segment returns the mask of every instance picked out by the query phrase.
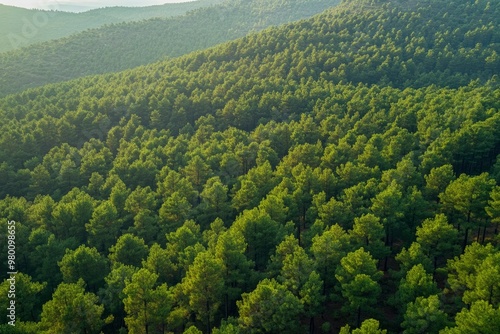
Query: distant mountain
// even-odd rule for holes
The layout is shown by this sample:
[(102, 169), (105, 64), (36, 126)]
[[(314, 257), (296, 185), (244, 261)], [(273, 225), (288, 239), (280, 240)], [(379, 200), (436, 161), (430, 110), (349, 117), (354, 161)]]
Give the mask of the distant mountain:
[[(338, 0), (250, 0), (248, 1), (226, 1), (222, 4), (198, 9), (185, 15), (166, 19), (155, 19), (139, 22), (123, 24), (116, 24), (84, 32), (70, 37), (32, 46), (0, 55), (0, 96), (49, 83), (63, 81), (83, 76), (123, 70), (170, 57), (174, 57), (243, 36), (252, 31), (258, 31), (272, 25), (277, 25), (309, 17), (337, 4)], [(134, 11), (127, 8), (109, 8), (95, 12), (107, 17), (118, 16), (122, 18)], [(84, 15), (92, 15), (92, 11)]]
[[(190, 2), (143, 7), (112, 7), (92, 10), (81, 13), (70, 13), (63, 10), (73, 10), (77, 8), (61, 5), (53, 8), (58, 10), (33, 10), (9, 6), (0, 4), (0, 41), (0, 53), (37, 43), (65, 37), (75, 33), (109, 24), (142, 20), (159, 17), (164, 18), (182, 15), (189, 11), (219, 3), (224, 0), (198, 0)], [(79, 10), (85, 10), (84, 6)]]

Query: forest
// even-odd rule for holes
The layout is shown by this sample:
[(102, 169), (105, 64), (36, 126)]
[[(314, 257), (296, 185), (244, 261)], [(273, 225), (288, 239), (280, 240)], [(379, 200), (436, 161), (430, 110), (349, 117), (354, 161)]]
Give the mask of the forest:
[[(84, 76), (120, 71), (200, 50), (244, 36), (248, 33), (261, 30), (273, 25), (278, 25), (313, 16), (338, 3), (338, 0), (239, 0), (202, 0), (203, 7), (190, 11), (186, 14), (168, 18), (153, 18), (136, 22), (108, 24), (100, 29), (90, 29), (74, 35), (6, 53), (0, 53), (0, 97), (46, 84), (60, 82)], [(98, 10), (101, 14), (113, 9), (109, 15), (118, 10), (113, 8)], [(93, 11), (77, 15), (94, 15)]]
[[(267, 29), (200, 51), (119, 72), (86, 77), (30, 89), (0, 98), (0, 231), (2, 268), (8, 268), (8, 234), (15, 224), (16, 264), (16, 327), (0, 323), (0, 333), (179, 333), (193, 334), (300, 333), (385, 334), (389, 333), (496, 334), (500, 331), (500, 105), (500, 2), (483, 0), (347, 0), (313, 17)], [(10, 283), (7, 270), (0, 271), (0, 317), (7, 320)]]
[(190, 11), (220, 3), (225, 0), (197, 0), (183, 3), (169, 3), (164, 5), (141, 7), (112, 7), (100, 8), (80, 13), (66, 12), (62, 10), (68, 6), (61, 2), (57, 2), (49, 6), (52, 10), (27, 9), (0, 4), (0, 40), (0, 52), (10, 51), (35, 44), (69, 36), (76, 33), (106, 25), (145, 20), (156, 18), (165, 18), (183, 15)]

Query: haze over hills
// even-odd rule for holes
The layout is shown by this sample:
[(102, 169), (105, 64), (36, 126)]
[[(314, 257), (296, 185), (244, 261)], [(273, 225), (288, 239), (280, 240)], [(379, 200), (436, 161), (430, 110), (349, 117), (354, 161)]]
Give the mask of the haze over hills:
[(190, 2), (143, 7), (113, 7), (90, 10), (83, 13), (72, 13), (64, 11), (65, 7), (57, 5), (51, 10), (33, 10), (9, 6), (0, 4), (0, 53), (24, 47), (29, 45), (69, 36), (75, 33), (109, 24), (134, 21), (139, 21), (159, 17), (164, 18), (182, 15), (195, 9), (220, 3), (224, 0), (198, 0)]
[(130, 0), (65, 0), (1, 0), (1, 4), (29, 9), (48, 10), (54, 10), (70, 12), (80, 12), (94, 9), (110, 7), (145, 7), (168, 4), (174, 4), (186, 2), (197, 1), (195, 0)]
[[(389, 333), (474, 333), (497, 334), (500, 327), (500, 85), (499, 33), (500, 3), (483, 0), (350, 0), (307, 19), (267, 29), (196, 52), (115, 73), (96, 75), (34, 88), (0, 98), (0, 213), (0, 231), (15, 225), (17, 280), (16, 298), (25, 302), (18, 312), (15, 333), (37, 334), (81, 332), (94, 333), (253, 333)], [(12, 283), (0, 283), (0, 317), (7, 317), (7, 292)], [(0, 243), (0, 252), (8, 254), (8, 243)]]
[[(249, 1), (227, 1), (221, 4), (199, 9), (186, 15), (168, 19), (156, 19), (140, 22), (114, 25), (81, 33), (67, 38), (36, 45), (12, 52), (0, 54), (0, 96), (48, 83), (63, 81), (82, 76), (122, 70), (149, 63), (170, 57), (174, 57), (243, 36), (252, 31), (258, 31), (272, 25), (278, 25), (314, 15), (338, 3), (337, 0), (288, 0), (284, 1), (264, 0), (251, 0)], [(113, 12), (119, 9), (108, 9)], [(99, 13), (108, 13), (100, 10)]]

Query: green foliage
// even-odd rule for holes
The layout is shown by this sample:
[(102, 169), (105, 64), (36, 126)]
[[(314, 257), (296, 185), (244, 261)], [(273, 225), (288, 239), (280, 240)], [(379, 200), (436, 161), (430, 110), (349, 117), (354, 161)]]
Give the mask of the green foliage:
[(5, 52), (32, 44), (68, 36), (78, 32), (107, 25), (125, 22), (145, 20), (153, 18), (179, 16), (197, 8), (205, 7), (221, 1), (217, 0), (205, 0), (192, 3), (167, 4), (160, 6), (140, 7), (142, 8), (113, 7), (97, 9), (78, 14), (65, 11), (67, 5), (59, 4), (52, 5), (50, 10), (32, 10), (2, 5), (0, 9), (1, 24), (0, 29), (5, 32), (0, 41), (0, 52)]
[(382, 276), (381, 272), (377, 270), (376, 261), (372, 258), (370, 254), (361, 248), (353, 252), (348, 253), (341, 261), (341, 266), (336, 269), (335, 276), (339, 282), (342, 295), (347, 301), (343, 309), (351, 314), (352, 311), (357, 312), (357, 325), (359, 326), (361, 322), (361, 310), (370, 310), (372, 306), (376, 304), (378, 298), (381, 292), (380, 287), (377, 282)]
[(351, 242), (355, 244), (356, 248), (362, 247), (368, 251), (375, 259), (381, 259), (388, 254), (388, 249), (385, 245), (383, 240), (384, 238), (384, 228), (379, 219), (372, 214), (367, 214), (357, 218), (355, 218), (353, 228), (349, 233), (350, 234)]
[(150, 272), (146, 269), (141, 269), (133, 274), (131, 279), (126, 281), (123, 291), (124, 295), (123, 303), (127, 314), (125, 321), (130, 333), (148, 333), (149, 328), (156, 330), (155, 328), (165, 328), (166, 324), (166, 320), (171, 308), (171, 295), (167, 288), (166, 284), (157, 286), (156, 282), (158, 275)]
[(433, 280), (432, 275), (427, 274), (422, 264), (416, 265), (408, 271), (405, 278), (401, 279), (398, 289), (394, 297), (394, 305), (405, 310), (409, 302), (414, 302), (417, 297), (427, 297), (438, 293), (439, 291), (437, 285)]
[(466, 304), (470, 304), (476, 301), (482, 300), (489, 301), (487, 302), (495, 307), (500, 306), (500, 253), (496, 252), (496, 253), (488, 255), (484, 260), (479, 263), (476, 263), (476, 273), (475, 277), (469, 277), (467, 281), (469, 289), (464, 292), (463, 300)]
[(427, 297), (417, 297), (415, 301), (408, 304), (407, 310), (404, 316), (404, 320), (401, 325), (404, 329), (403, 333), (407, 334), (428, 333), (437, 333), (446, 326), (448, 322), (447, 315), (440, 308), (441, 304), (438, 295), (431, 295)]
[(355, 329), (351, 330), (349, 325), (347, 325), (341, 328), (339, 333), (342, 334), (386, 334), (387, 330), (380, 329), (380, 325), (378, 320), (372, 319), (368, 319), (364, 321), (363, 322), (360, 327)]
[(250, 293), (243, 293), (242, 300), (237, 302), (240, 316), (240, 325), (243, 329), (243, 332), (253, 333), (274, 332), (300, 333), (300, 327), (297, 320), (302, 310), (302, 305), (299, 299), (295, 296), (282, 285), (274, 280), (265, 279), (260, 282), (255, 290)]
[[(1, 6), (3, 14), (8, 20), (8, 29), (1, 30), (10, 32), (3, 35), (0, 51), (5, 51), (13, 44), (4, 39), (15, 34), (15, 38), (10, 37), (16, 47), (43, 41), (47, 42), (0, 55), (0, 82), (2, 86), (0, 96), (51, 83), (64, 81), (83, 76), (114, 72), (147, 64), (167, 58), (175, 57), (241, 37), (250, 32), (312, 16), (336, 4), (338, 1), (318, 0), (311, 1), (299, 0), (279, 2), (254, 0), (233, 2), (217, 0), (202, 0), (188, 3), (170, 4), (140, 9), (135, 9), (137, 13), (124, 13), (124, 9), (111, 8), (79, 14), (47, 12), (33, 12), (20, 10), (28, 14), (15, 13), (13, 20), (9, 15), (9, 7)], [(187, 68), (195, 69), (203, 63), (203, 57), (200, 57)], [(47, 18), (46, 24), (42, 27), (33, 26), (41, 18)], [(24, 37), (23, 29), (27, 29), (27, 34), (33, 38)], [(58, 60), (56, 65), (52, 60), (55, 56)], [(3, 84), (9, 82), (8, 87)]]
[(189, 307), (196, 315), (198, 320), (202, 322), (208, 332), (211, 330), (215, 316), (220, 306), (220, 302), (224, 293), (224, 272), (226, 271), (224, 263), (221, 259), (215, 258), (208, 252), (201, 252), (196, 257), (193, 263), (189, 268), (182, 282), (182, 288), (185, 294), (189, 299)]
[[(15, 274), (15, 290), (16, 322), (21, 321), (35, 321), (39, 320), (42, 301), (41, 298), (41, 292), (46, 288), (47, 284), (45, 283), (34, 282), (30, 276), (22, 273)], [(11, 298), (8, 298), (11, 293), (10, 290), (12, 281), (6, 280), (0, 284), (0, 305), (2, 306), (2, 310), (1, 314), (4, 319), (7, 318), (8, 312), (6, 310), (9, 306)]]
[[(485, 208), (487, 204), (490, 192), (495, 184), (494, 180), (490, 179), (488, 173), (482, 173), (481, 175), (475, 176), (469, 176), (465, 174), (461, 174), (458, 179), (452, 181), (440, 196), (441, 201), (445, 210), (452, 214), (458, 214), (457, 220), (461, 223), (465, 225), (466, 230), (477, 227), (481, 228), (481, 221), (483, 221), (486, 215)], [(464, 245), (468, 242), (467, 232), (464, 241)], [(479, 233), (476, 240), (479, 241)]]
[(417, 241), (421, 246), (423, 253), (434, 261), (434, 271), (436, 270), (439, 264), (439, 258), (448, 255), (453, 254), (456, 248), (457, 236), (457, 232), (452, 225), (448, 224), (446, 216), (443, 214), (439, 214), (433, 219), (426, 219), (416, 231)]
[(99, 333), (104, 325), (112, 321), (112, 316), (102, 319), (104, 308), (102, 305), (98, 305), (98, 298), (95, 294), (85, 292), (84, 284), (81, 280), (76, 283), (61, 283), (54, 292), (52, 300), (43, 305), (43, 310), (41, 316), (40, 328), (42, 333), (64, 332), (65, 333)]
[(333, 286), (336, 282), (334, 276), (335, 268), (337, 268), (344, 257), (351, 249), (347, 233), (338, 225), (333, 225), (322, 234), (313, 237), (311, 248), (318, 270), (324, 282), (324, 289), (323, 293), (326, 294)]
[(253, 263), (246, 258), (245, 253), (246, 247), (247, 245), (243, 236), (239, 231), (233, 229), (221, 233), (215, 246), (215, 254), (216, 258), (220, 259), (224, 267), (223, 278), (225, 286), (224, 289), (224, 300), (226, 317), (234, 310), (235, 302), (239, 297), (244, 288), (249, 283), (252, 272)]
[[(79, 326), (81, 331), (181, 332), (190, 328), (209, 332), (218, 327), (220, 332), (299, 332), (336, 329), (347, 322), (357, 331), (382, 332), (377, 322), (362, 320), (384, 314), (382, 326), (392, 332), (437, 332), (456, 316), (456, 331), (486, 322), (478, 310), (495, 317), (499, 301), (498, 244), (494, 229), (497, 222), (497, 172), (500, 131), (499, 95), (494, 52), (499, 39), (493, 28), (498, 12), (497, 2), (454, 0), (404, 2), (353, 0), (303, 21), (257, 33), (207, 50), (115, 74), (96, 76), (26, 91), (0, 99), (0, 231), (0, 238), (8, 241), (10, 219), (16, 221), (16, 269), (34, 278), (27, 285), (47, 284), (33, 302), (40, 311), (40, 305), (62, 305), (57, 294), (48, 296), (59, 286), (88, 310), (96, 329), (67, 305), (68, 317), (52, 316), (55, 326)], [(258, 2), (263, 11), (302, 4), (316, 8), (310, 1), (258, 1), (241, 3), (243, 9)], [(36, 333), (50, 327), (47, 312), (39, 323), (26, 323), (26, 331)], [(88, 290), (100, 294), (105, 311), (84, 288), (78, 278), (86, 280)], [(210, 24), (222, 24), (208, 15), (198, 22), (210, 34)], [(244, 20), (235, 11), (226, 24)], [(81, 43), (99, 55), (103, 49), (93, 48), (82, 39)], [(110, 314), (115, 319), (106, 327), (102, 319)], [(479, 243), (469, 246), (471, 230)], [(7, 255), (8, 243), (0, 242), (0, 249)], [(464, 239), (462, 255), (457, 238)], [(241, 4), (225, 3), (225, 10)], [(129, 32), (124, 25), (111, 28)], [(27, 320), (38, 321), (36, 312)]]
[(474, 303), (470, 306), (470, 310), (465, 308), (455, 316), (456, 327), (447, 328), (440, 332), (441, 334), (464, 333), (480, 333), (493, 334), (497, 332), (500, 327), (500, 310), (494, 308), (486, 301), (481, 300)]
[(58, 264), (61, 269), (61, 273), (63, 274), (63, 280), (68, 283), (75, 283), (82, 279), (95, 293), (100, 286), (104, 283), (104, 278), (107, 274), (108, 270), (108, 264), (105, 258), (101, 255), (99, 253), (96, 248), (89, 248), (83, 245), (73, 251), (67, 250), (66, 253), (62, 259)]
[(136, 267), (140, 267), (141, 261), (145, 259), (148, 253), (148, 247), (144, 243), (142, 239), (131, 234), (124, 234), (117, 240), (116, 244), (111, 247), (109, 257), (114, 266), (119, 263), (127, 265), (131, 265)]

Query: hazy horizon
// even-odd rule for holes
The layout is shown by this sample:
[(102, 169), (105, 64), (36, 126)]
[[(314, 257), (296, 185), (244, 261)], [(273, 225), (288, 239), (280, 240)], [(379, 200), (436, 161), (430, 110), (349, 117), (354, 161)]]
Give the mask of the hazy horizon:
[(103, 1), (89, 0), (24, 0), (0, 0), (0, 4), (24, 8), (31, 9), (58, 10), (79, 12), (98, 8), (118, 6), (135, 7), (140, 7), (156, 5), (160, 5), (168, 3), (178, 3), (194, 1), (197, 0), (141, 0), (143, 1), (135, 0), (105, 0)]

